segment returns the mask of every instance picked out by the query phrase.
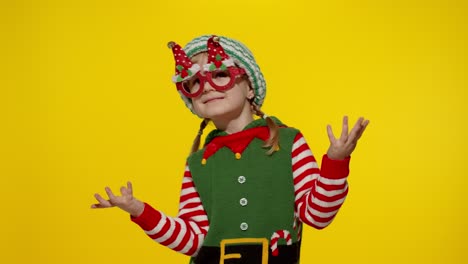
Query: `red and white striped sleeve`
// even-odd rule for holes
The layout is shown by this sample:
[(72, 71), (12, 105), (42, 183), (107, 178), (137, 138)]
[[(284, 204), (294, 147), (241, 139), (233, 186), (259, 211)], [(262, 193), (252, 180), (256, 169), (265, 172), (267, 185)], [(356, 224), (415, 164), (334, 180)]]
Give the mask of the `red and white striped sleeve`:
[(295, 193), (295, 200), (296, 214), (302, 222), (315, 228), (320, 229), (324, 228), (330, 224), (344, 201), (348, 192), (347, 177), (349, 173), (349, 157), (343, 160), (331, 160), (325, 155), (323, 156), (321, 169), (320, 170), (315, 159), (311, 151), (302, 134), (298, 133), (294, 141), (292, 151), (292, 165)]
[(188, 165), (186, 165), (182, 184), (179, 208), (179, 212), (177, 217), (169, 217), (145, 203), (144, 211), (141, 216), (131, 218), (133, 222), (139, 225), (151, 239), (175, 251), (191, 256), (195, 256), (198, 252), (209, 229), (209, 224), (207, 216), (193, 182), (192, 176)]

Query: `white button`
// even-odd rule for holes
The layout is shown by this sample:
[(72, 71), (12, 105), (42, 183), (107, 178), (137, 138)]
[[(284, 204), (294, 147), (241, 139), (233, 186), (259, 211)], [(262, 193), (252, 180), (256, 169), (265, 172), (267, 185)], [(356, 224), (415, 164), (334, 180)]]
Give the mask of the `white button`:
[(246, 180), (245, 176), (239, 176), (238, 178), (238, 182), (242, 184), (246, 181)]
[(244, 222), (242, 224), (241, 222), (240, 228), (242, 231), (246, 231), (248, 228), (248, 224)]
[(240, 205), (242, 206), (246, 206), (248, 204), (248, 200), (245, 198), (241, 198), (240, 201)]

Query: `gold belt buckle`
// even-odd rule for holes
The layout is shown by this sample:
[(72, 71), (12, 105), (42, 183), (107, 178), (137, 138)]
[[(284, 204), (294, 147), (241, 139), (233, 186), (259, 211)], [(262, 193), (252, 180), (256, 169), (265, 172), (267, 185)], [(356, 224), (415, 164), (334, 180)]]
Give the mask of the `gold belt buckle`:
[(265, 238), (239, 238), (235, 239), (223, 239), (220, 244), (220, 252), (221, 250), (220, 259), (220, 264), (224, 264), (225, 259), (243, 258), (242, 257), (240, 253), (225, 254), (225, 248), (227, 245), (234, 244), (262, 244), (262, 260), (261, 264), (268, 264), (268, 258), (269, 254), (268, 249), (268, 245), (269, 241)]

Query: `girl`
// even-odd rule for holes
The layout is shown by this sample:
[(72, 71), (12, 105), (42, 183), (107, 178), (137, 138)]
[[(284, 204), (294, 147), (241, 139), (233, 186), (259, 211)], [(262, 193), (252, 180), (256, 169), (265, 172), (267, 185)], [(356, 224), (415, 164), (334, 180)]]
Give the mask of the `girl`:
[[(330, 144), (327, 154), (323, 156), (321, 170), (317, 165), (316, 161), (300, 131), (285, 125), (277, 118), (268, 116), (260, 110), (265, 96), (265, 80), (250, 51), (238, 41), (226, 37), (202, 36), (193, 40), (183, 49), (173, 42), (169, 43), (176, 62), (176, 73), (173, 80), (186, 106), (203, 120), (187, 161), (182, 187), (178, 217), (170, 217), (134, 197), (132, 185), (129, 181), (126, 187), (122, 187), (120, 196), (114, 195), (109, 187), (105, 188), (109, 200), (95, 193), (98, 203), (91, 208), (107, 208), (116, 206), (129, 213), (132, 221), (139, 225), (150, 238), (174, 250), (192, 257), (190, 263), (282, 263), (299, 263), (302, 223), (320, 229), (329, 225), (343, 203), (348, 192), (347, 180), (350, 156), (369, 121), (360, 118), (349, 134), (347, 117), (343, 117), (343, 128), (339, 140), (334, 137), (331, 127), (327, 127)], [(207, 135), (203, 148), (199, 149), (200, 137), (208, 122), (213, 122), (216, 128)], [(261, 118), (254, 120), (253, 113)]]

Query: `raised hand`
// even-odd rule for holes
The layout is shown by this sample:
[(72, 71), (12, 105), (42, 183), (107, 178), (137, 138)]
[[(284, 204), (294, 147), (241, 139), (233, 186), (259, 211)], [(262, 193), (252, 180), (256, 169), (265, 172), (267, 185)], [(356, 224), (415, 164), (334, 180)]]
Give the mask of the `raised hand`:
[(104, 188), (109, 198), (109, 200), (104, 199), (100, 194), (96, 193), (94, 196), (99, 203), (91, 205), (91, 208), (96, 209), (104, 208), (108, 208), (116, 206), (136, 217), (142, 213), (144, 209), (144, 204), (133, 196), (133, 190), (131, 182), (127, 182), (127, 187), (120, 187), (121, 196), (117, 196), (113, 194), (112, 190), (108, 187)]
[(356, 148), (357, 142), (362, 135), (366, 128), (369, 123), (369, 120), (366, 120), (362, 117), (359, 118), (349, 134), (348, 133), (348, 117), (344, 115), (343, 120), (343, 126), (341, 136), (337, 140), (333, 134), (331, 126), (327, 124), (327, 131), (330, 142), (330, 146), (327, 152), (327, 156), (331, 159), (341, 160), (351, 155), (355, 148)]

